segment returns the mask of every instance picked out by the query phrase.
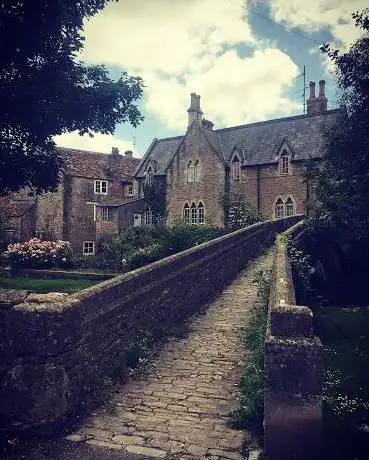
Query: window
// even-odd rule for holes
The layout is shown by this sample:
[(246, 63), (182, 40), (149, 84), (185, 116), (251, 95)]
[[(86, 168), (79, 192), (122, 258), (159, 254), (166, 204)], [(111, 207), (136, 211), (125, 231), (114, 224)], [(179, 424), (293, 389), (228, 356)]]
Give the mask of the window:
[(194, 182), (194, 167), (192, 162), (191, 160), (188, 164), (187, 169), (187, 182), (190, 183)]
[(196, 224), (197, 222), (197, 208), (195, 204), (196, 203), (192, 203), (191, 208), (191, 224)]
[(240, 164), (239, 160), (237, 156), (235, 156), (232, 163), (232, 176), (233, 180), (240, 180)]
[(104, 180), (95, 180), (94, 187), (94, 193), (97, 194), (102, 194), (107, 195), (108, 182)]
[(128, 188), (127, 192), (128, 196), (133, 196), (133, 190), (134, 192), (133, 184), (129, 184), (128, 187)]
[(83, 254), (86, 255), (94, 255), (95, 253), (95, 242), (91, 241), (84, 241), (83, 244)]
[(289, 172), (289, 156), (286, 150), (284, 150), (280, 158), (280, 173), (283, 174), (288, 174)]
[(153, 213), (150, 207), (145, 210), (144, 217), (144, 225), (149, 226), (153, 225)]
[(200, 201), (198, 208), (198, 223), (200, 224), (204, 224), (205, 220), (205, 216), (204, 207), (202, 203)]
[(101, 216), (103, 221), (109, 221), (109, 208), (106, 206), (105, 206), (101, 208)]
[(190, 208), (188, 204), (186, 203), (183, 209), (183, 214), (184, 222), (187, 224), (191, 223), (190, 222)]
[(198, 159), (195, 163), (194, 168), (194, 182), (200, 182), (200, 163)]
[(293, 216), (294, 214), (294, 204), (291, 198), (289, 197), (286, 202), (285, 205), (285, 215), (286, 217)]
[(150, 166), (147, 171), (146, 181), (147, 185), (152, 186), (154, 181), (154, 176), (152, 168)]
[(275, 214), (276, 218), (283, 218), (284, 216), (284, 204), (281, 198), (279, 198), (276, 203), (275, 208)]

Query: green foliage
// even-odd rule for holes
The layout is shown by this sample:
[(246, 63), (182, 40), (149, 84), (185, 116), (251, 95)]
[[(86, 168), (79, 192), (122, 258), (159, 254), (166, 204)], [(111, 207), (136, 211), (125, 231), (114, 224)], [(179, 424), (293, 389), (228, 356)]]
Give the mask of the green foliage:
[(265, 220), (261, 213), (256, 210), (251, 203), (247, 202), (241, 194), (233, 193), (229, 194), (225, 194), (221, 199), (221, 201), (224, 211), (226, 226), (231, 229), (234, 230), (248, 226), (261, 221)]
[(347, 116), (343, 115), (338, 124), (327, 135), (326, 143), (327, 151), (322, 165), (316, 165), (312, 174), (313, 189), (317, 198), (314, 210), (316, 216), (328, 219), (343, 220), (350, 218), (369, 216), (369, 210), (369, 108), (369, 9), (353, 14), (353, 18), (357, 27), (362, 29), (364, 35), (355, 42), (347, 52), (343, 53), (333, 49), (328, 45), (323, 46), (322, 51), (327, 54), (335, 66), (342, 102), (346, 105), (348, 112)]
[(99, 283), (100, 281), (67, 279), (38, 279), (18, 277), (14, 277), (0, 276), (0, 287), (6, 289), (28, 290), (37, 293), (60, 292), (71, 293), (79, 291)]
[(179, 222), (171, 227), (165, 226), (160, 224), (148, 227), (136, 227), (119, 234), (111, 235), (107, 235), (98, 241), (97, 246), (97, 253), (94, 260), (94, 266), (98, 268), (116, 270), (127, 269), (134, 269), (155, 261), (172, 254), (174, 254), (222, 235), (226, 232), (224, 229), (202, 225), (190, 225)]
[(367, 308), (344, 309), (328, 307), (321, 310), (315, 317), (315, 331), (321, 339), (324, 345), (323, 364), (323, 410), (327, 439), (327, 453), (325, 458), (339, 459), (366, 458), (361, 456), (366, 450), (361, 451), (359, 426), (367, 423), (369, 416), (369, 388), (367, 384), (369, 380), (369, 312)]
[(135, 126), (143, 119), (135, 102), (142, 97), (143, 81), (138, 77), (129, 77), (125, 71), (117, 81), (112, 80), (107, 69), (102, 65), (87, 66), (78, 60), (78, 54), (82, 51), (84, 40), (82, 32), (84, 23), (104, 8), (111, 0), (84, 0), (73, 2), (65, 0), (51, 1), (13, 1), (1, 2), (0, 7), (2, 43), (7, 43), (0, 54), (0, 90), (2, 105), (0, 116), (0, 194), (16, 191), (27, 184), (39, 192), (45, 190), (54, 190), (58, 184), (61, 162), (52, 140), (53, 136), (76, 130), (81, 134), (92, 133), (112, 134), (118, 123), (128, 122)]
[(263, 351), (266, 329), (271, 280), (271, 275), (270, 271), (261, 271), (257, 273), (254, 281), (258, 284), (258, 300), (252, 311), (250, 322), (247, 329), (245, 337), (245, 345), (247, 352), (247, 358), (240, 386), (240, 408), (232, 413), (230, 421), (231, 426), (238, 429), (247, 428), (257, 433), (262, 432), (264, 405), (264, 355)]
[(166, 215), (166, 184), (165, 180), (159, 180), (156, 178), (154, 178), (154, 182), (152, 186), (147, 185), (149, 184), (144, 184), (143, 189), (145, 200), (152, 211), (156, 223), (159, 222), (164, 222)]

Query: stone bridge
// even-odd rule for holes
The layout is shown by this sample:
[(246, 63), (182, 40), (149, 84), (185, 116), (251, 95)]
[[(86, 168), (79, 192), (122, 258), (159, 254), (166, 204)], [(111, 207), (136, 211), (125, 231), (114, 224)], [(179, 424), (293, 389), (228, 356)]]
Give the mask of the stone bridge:
[[(21, 292), (15, 293), (13, 299), (0, 299), (0, 375), (1, 379), (0, 408), (1, 420), (9, 427), (50, 432), (83, 411), (90, 414), (81, 425), (67, 434), (68, 441), (126, 453), (162, 458), (257, 459), (259, 450), (252, 450), (247, 432), (230, 429), (227, 423), (229, 413), (237, 407), (237, 390), (246, 357), (242, 340), (251, 309), (257, 300), (254, 280), (256, 271), (273, 269), (273, 283), (266, 349), (266, 370), (265, 429), (268, 458), (303, 458), (304, 454), (290, 449), (286, 457), (286, 447), (304, 440), (308, 443), (318, 440), (321, 415), (319, 385), (310, 382), (318, 382), (318, 362), (319, 346), (312, 334), (310, 310), (288, 305), (295, 304), (292, 281), (284, 247), (280, 243), (270, 248), (277, 234), (299, 221), (299, 216), (256, 224), (107, 281), (73, 295), (55, 294), (38, 295)], [(189, 332), (188, 338), (167, 342), (139, 378), (117, 386), (108, 403), (91, 412), (107, 375), (124, 374), (127, 352), (144, 331), (162, 331), (189, 318)], [(289, 395), (282, 389), (288, 387)], [(308, 372), (313, 364), (314, 372)], [(298, 375), (302, 371), (302, 383)]]

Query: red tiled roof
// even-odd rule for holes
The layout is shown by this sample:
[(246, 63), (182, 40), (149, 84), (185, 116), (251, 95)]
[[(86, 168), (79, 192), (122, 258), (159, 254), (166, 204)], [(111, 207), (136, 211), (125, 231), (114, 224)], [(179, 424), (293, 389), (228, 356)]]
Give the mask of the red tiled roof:
[(96, 152), (65, 148), (58, 148), (65, 160), (65, 166), (67, 170), (71, 175), (75, 176), (98, 179), (109, 179), (112, 175), (119, 176), (120, 180), (128, 180), (134, 176), (135, 171), (140, 163), (141, 160), (137, 158), (121, 155), (117, 156), (111, 154), (107, 154)]

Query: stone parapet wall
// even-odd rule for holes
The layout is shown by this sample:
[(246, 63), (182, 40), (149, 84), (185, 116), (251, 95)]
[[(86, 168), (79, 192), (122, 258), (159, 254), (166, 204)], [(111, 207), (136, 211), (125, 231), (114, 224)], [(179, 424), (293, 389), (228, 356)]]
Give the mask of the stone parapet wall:
[(23, 293), (21, 298), (0, 302), (0, 350), (1, 356), (0, 381), (0, 419), (6, 427), (52, 429), (94, 399), (95, 393), (107, 375), (112, 375), (118, 367), (124, 372), (125, 353), (135, 341), (141, 331), (152, 331), (175, 324), (196, 312), (216, 295), (248, 262), (259, 254), (263, 245), (272, 243), (276, 232), (281, 232), (299, 220), (299, 215), (290, 218), (256, 224), (208, 242), (106, 281), (72, 295), (55, 293), (45, 294), (35, 294)]
[[(321, 353), (322, 349), (321, 341), (313, 334), (313, 313), (307, 306), (296, 306), (295, 294), (290, 264), (288, 258), (286, 245), (282, 239), (278, 239), (275, 249), (265, 349), (264, 427), (264, 438), (266, 458), (270, 460), (319, 459), (320, 455), (322, 428)], [(295, 237), (304, 229), (301, 222), (285, 231)]]

